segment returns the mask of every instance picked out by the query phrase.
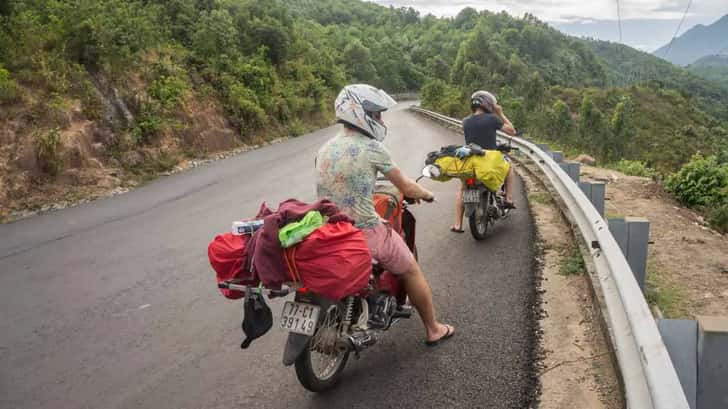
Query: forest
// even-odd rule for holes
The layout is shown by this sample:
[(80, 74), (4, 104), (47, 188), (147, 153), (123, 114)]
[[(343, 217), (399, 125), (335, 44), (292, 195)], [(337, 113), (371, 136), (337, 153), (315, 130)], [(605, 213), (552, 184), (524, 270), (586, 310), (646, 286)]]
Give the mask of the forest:
[[(602, 164), (625, 164), (669, 177), (698, 154), (724, 167), (728, 142), (728, 88), (626, 46), (566, 36), (532, 15), (514, 16), (465, 8), (453, 19), (423, 15), (411, 8), (393, 8), (356, 0), (47, 0), (11, 0), (0, 3), (0, 161), (7, 176), (26, 174), (24, 182), (6, 181), (0, 199), (16, 201), (30, 189), (41, 191), (71, 168), (84, 167), (89, 155), (107, 167), (117, 167), (140, 178), (173, 168), (180, 160), (283, 136), (296, 135), (332, 122), (331, 102), (345, 83), (366, 82), (392, 93), (420, 92), (422, 105), (459, 118), (468, 114), (468, 96), (477, 89), (493, 91), (516, 127), (532, 137), (558, 144), (568, 151), (590, 153)], [(93, 153), (67, 142), (82, 125)], [(725, 206), (723, 198), (709, 205)]]

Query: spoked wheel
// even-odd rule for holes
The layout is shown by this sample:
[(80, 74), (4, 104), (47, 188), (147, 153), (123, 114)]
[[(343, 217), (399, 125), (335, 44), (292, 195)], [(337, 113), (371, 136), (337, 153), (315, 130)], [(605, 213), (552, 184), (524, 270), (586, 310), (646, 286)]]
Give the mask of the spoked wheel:
[(477, 240), (484, 240), (488, 227), (489, 222), (488, 205), (489, 207), (490, 192), (483, 192), (481, 199), (478, 203), (473, 212), (469, 217), (469, 226), (473, 237)]
[(349, 350), (344, 348), (336, 348), (341, 333), (342, 319), (341, 309), (335, 305), (330, 306), (315, 333), (310, 339), (308, 347), (301, 353), (295, 362), (296, 373), (300, 383), (307, 389), (314, 392), (322, 392), (331, 388), (337, 383), (348, 359)]

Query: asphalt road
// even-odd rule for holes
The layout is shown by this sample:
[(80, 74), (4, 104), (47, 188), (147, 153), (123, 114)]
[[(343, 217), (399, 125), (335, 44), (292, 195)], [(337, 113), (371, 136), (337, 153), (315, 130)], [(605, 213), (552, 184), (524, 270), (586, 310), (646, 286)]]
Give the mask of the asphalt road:
[[(0, 226), (0, 408), (512, 408), (526, 407), (534, 392), (531, 364), (533, 356), (534, 230), (520, 182), (515, 198), (520, 207), (510, 219), (493, 228), (484, 242), (475, 242), (470, 235), (449, 233), (456, 183), (423, 182), (437, 194), (438, 202), (413, 208), (418, 221), (418, 244), (421, 264), (432, 286), (439, 317), (457, 327), (457, 336), (437, 348), (426, 348), (421, 323), (416, 316), (391, 330), (358, 361), (351, 358), (338, 389), (323, 395), (310, 394), (298, 384), (293, 368), (281, 366), (285, 333), (275, 328), (245, 351), (239, 350), (242, 302), (227, 300), (218, 294), (205, 249), (216, 233), (229, 230), (232, 220), (255, 214), (263, 198), (273, 205), (292, 196), (306, 201), (314, 199), (314, 155), (319, 146), (338, 130), (333, 127), (152, 182), (127, 194)], [(385, 116), (390, 132), (387, 143), (400, 167), (410, 175), (417, 175), (427, 152), (458, 140), (456, 135), (400, 107)], [(281, 301), (272, 302), (274, 315), (280, 313)]]

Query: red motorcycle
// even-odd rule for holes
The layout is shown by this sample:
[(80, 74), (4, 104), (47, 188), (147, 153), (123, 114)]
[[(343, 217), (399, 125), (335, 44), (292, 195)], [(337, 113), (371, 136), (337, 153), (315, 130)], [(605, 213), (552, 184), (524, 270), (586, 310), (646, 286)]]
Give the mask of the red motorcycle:
[[(294, 365), (298, 379), (305, 388), (314, 392), (321, 392), (336, 386), (351, 352), (358, 359), (361, 352), (377, 342), (377, 334), (388, 330), (401, 319), (411, 318), (412, 309), (406, 302), (407, 298), (403, 284), (399, 278), (380, 268), (374, 262), (369, 284), (358, 294), (339, 300), (328, 299), (302, 288), (285, 286), (280, 290), (256, 289), (228, 282), (219, 283), (220, 288), (250, 292), (257, 291), (266, 294), (269, 298), (280, 297), (295, 293), (294, 300), (285, 302), (278, 326), (289, 332), (282, 363), (287, 366)], [(401, 235), (416, 258), (415, 232), (416, 220), (406, 206), (415, 202), (404, 197), (391, 188), (375, 193), (376, 208), (381, 217), (389, 222), (394, 230)]]

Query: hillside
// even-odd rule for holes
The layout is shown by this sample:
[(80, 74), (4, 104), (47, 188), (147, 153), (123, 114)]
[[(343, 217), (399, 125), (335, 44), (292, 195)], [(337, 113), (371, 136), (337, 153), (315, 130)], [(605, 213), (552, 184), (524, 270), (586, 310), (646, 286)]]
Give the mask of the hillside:
[[(659, 72), (658, 83), (635, 89), (612, 89), (621, 70), (614, 61), (587, 42), (563, 34), (530, 15), (519, 18), (466, 8), (453, 18), (422, 17), (412, 8), (390, 8), (367, 2), (346, 0), (217, 0), (80, 0), (72, 3), (49, 0), (13, 0), (0, 6), (0, 218), (17, 209), (37, 208), (54, 201), (94, 197), (114, 189), (132, 187), (189, 160), (283, 136), (295, 135), (332, 122), (331, 102), (342, 85), (351, 82), (367, 82), (393, 92), (423, 90), (426, 104), (452, 114), (467, 112), (467, 97), (473, 90), (485, 88), (496, 92), (519, 128), (553, 136), (554, 103), (562, 100), (571, 121), (580, 124), (582, 98), (590, 97), (598, 110), (589, 113), (592, 128), (579, 131), (590, 138), (576, 141), (575, 146), (587, 148), (599, 141), (598, 151), (610, 157), (640, 154), (649, 148), (625, 150), (628, 146), (650, 146), (667, 132), (676, 134), (676, 147), (698, 134), (699, 143), (678, 151), (675, 158), (655, 158), (658, 167), (672, 168), (697, 148), (715, 148), (721, 137), (718, 118), (728, 120), (728, 92), (683, 70)], [(640, 135), (621, 134), (617, 140), (631, 137), (635, 145), (619, 142), (617, 149), (606, 150), (611, 123), (634, 118), (645, 120)], [(578, 128), (558, 121), (572, 138)], [(621, 102), (620, 115), (611, 117)]]
[(704, 57), (696, 61), (687, 67), (688, 70), (694, 74), (720, 84), (727, 88), (728, 88), (728, 54), (724, 54), (722, 55), (712, 55)]
[(699, 24), (691, 28), (677, 38), (670, 44), (666, 44), (653, 53), (657, 56), (678, 65), (686, 66), (696, 61), (702, 57), (721, 53), (728, 45), (728, 15), (725, 15), (715, 22), (707, 26)]
[(609, 83), (613, 86), (622, 87), (637, 85), (650, 86), (675, 90), (694, 100), (697, 106), (716, 117), (724, 121), (728, 121), (728, 87), (723, 87), (686, 69), (674, 65), (652, 55), (621, 44), (594, 40), (584, 40), (588, 47), (598, 56), (605, 66)]

